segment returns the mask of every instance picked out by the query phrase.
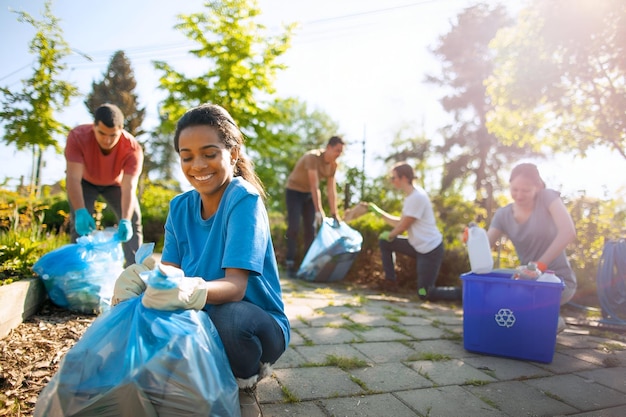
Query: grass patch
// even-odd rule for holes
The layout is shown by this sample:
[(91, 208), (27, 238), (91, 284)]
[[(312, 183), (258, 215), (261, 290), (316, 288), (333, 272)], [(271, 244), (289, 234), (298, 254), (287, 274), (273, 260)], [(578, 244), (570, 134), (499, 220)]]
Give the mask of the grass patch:
[(336, 293), (332, 288), (326, 287), (324, 288), (318, 288), (314, 290), (314, 293), (324, 295), (335, 295)]
[(281, 384), (281, 389), (285, 403), (299, 403), (301, 400), (285, 386)]
[(327, 355), (325, 365), (328, 366), (335, 366), (345, 371), (346, 370), (353, 369), (364, 368), (369, 366), (367, 362), (361, 359), (354, 357), (350, 358), (333, 355)]
[(436, 362), (441, 361), (446, 361), (452, 358), (448, 355), (432, 352), (423, 352), (413, 355), (411, 355), (408, 360), (411, 361), (418, 361), (420, 360)]
[(469, 379), (471, 380), (466, 380), (463, 385), (480, 386), (488, 385), (491, 382), (487, 381), (474, 379)]

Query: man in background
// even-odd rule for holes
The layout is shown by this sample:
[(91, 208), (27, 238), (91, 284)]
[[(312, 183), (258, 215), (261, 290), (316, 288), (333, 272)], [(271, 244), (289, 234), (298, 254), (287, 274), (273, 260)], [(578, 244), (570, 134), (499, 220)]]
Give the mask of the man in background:
[(286, 190), (287, 224), (286, 239), (287, 243), (286, 264), (288, 276), (294, 279), (297, 269), (295, 263), (298, 237), (300, 233), (300, 226), (302, 221), (305, 254), (313, 240), (316, 230), (321, 225), (325, 215), (322, 202), (322, 196), (320, 188), (320, 179), (327, 179), (327, 194), (330, 216), (337, 219), (337, 197), (335, 175), (337, 167), (337, 160), (343, 151), (344, 141), (340, 136), (333, 136), (329, 140), (325, 148), (308, 151), (298, 161), (287, 179)]
[(139, 177), (143, 166), (143, 151), (140, 145), (130, 133), (124, 130), (124, 117), (122, 112), (116, 105), (106, 103), (95, 110), (93, 124), (79, 125), (70, 131), (65, 149), (67, 190), (70, 208), (71, 241), (75, 242), (78, 237), (91, 233), (96, 227), (93, 215), (95, 202), (100, 194), (113, 210), (119, 221), (117, 235), (123, 244), (124, 254), (127, 266), (135, 262), (134, 255), (143, 240), (140, 208), (136, 194)]

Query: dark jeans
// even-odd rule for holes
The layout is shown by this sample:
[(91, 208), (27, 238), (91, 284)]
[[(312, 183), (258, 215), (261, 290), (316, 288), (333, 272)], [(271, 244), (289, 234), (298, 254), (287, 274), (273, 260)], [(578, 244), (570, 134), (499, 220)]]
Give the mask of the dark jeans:
[(304, 252), (306, 253), (314, 238), (315, 232), (314, 224), (315, 216), (315, 209), (311, 193), (305, 193), (287, 189), (286, 194), (287, 220), (286, 243), (287, 249), (286, 258), (287, 262), (293, 262), (296, 256), (298, 239), (300, 231), (301, 221), (304, 237)]
[(387, 280), (396, 281), (395, 264), (395, 254), (400, 253), (416, 258), (416, 264), (418, 295), (423, 299), (435, 300), (436, 299), (445, 299), (452, 300), (460, 298), (461, 293), (459, 288), (449, 287), (435, 287), (436, 282), (444, 256), (444, 246), (443, 242), (430, 252), (424, 254), (417, 252), (404, 236), (400, 236), (390, 242), (386, 240), (380, 239), (379, 242), (384, 273)]
[(282, 330), (274, 318), (258, 306), (246, 301), (241, 301), (211, 306), (208, 314), (216, 327), (225, 348), (234, 376), (242, 379), (246, 379), (258, 374), (261, 363), (274, 364), (286, 349)]
[[(81, 182), (85, 206), (91, 215), (94, 211), (94, 204), (100, 194), (103, 197), (115, 214), (118, 220), (121, 218), (121, 187), (117, 186), (98, 186), (83, 180)], [(137, 203), (131, 220), (133, 227), (133, 235), (130, 240), (122, 245), (127, 267), (135, 262), (135, 253), (139, 247), (143, 242), (143, 234), (141, 212)], [(74, 209), (70, 206), (70, 218), (71, 242), (75, 242), (78, 237), (74, 224)]]

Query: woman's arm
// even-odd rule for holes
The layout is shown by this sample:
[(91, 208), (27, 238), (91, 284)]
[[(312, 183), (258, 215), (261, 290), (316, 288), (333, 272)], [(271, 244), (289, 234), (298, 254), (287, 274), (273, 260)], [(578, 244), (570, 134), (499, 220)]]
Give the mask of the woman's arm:
[(557, 198), (549, 205), (548, 209), (557, 229), (557, 234), (556, 236), (548, 248), (537, 261), (549, 265), (558, 255), (564, 251), (566, 247), (576, 239), (576, 232), (574, 223), (567, 209), (561, 199)]

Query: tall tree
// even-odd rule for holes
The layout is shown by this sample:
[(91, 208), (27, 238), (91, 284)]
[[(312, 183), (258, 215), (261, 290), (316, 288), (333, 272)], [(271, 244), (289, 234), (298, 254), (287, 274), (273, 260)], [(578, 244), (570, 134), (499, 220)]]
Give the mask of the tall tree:
[(284, 33), (274, 36), (265, 35), (266, 28), (254, 20), (261, 14), (256, 0), (210, 0), (205, 3), (206, 12), (179, 16), (180, 23), (175, 26), (187, 37), (199, 45), (189, 52), (199, 59), (197, 67), (199, 75), (188, 77), (164, 62), (155, 62), (155, 67), (163, 73), (160, 79), (160, 87), (168, 93), (162, 105), (162, 111), (166, 121), (162, 131), (172, 132), (175, 122), (187, 109), (206, 102), (219, 104), (228, 110), (248, 138), (247, 148), (261, 152), (272, 146), (280, 146), (279, 136), (268, 127), (271, 123), (281, 120), (281, 116), (272, 106), (272, 97), (275, 93), (274, 82), (277, 73), (285, 66), (277, 61), (289, 48), (293, 25), (286, 26)]
[(548, 1), (534, 0), (520, 15), (517, 25), (499, 33), (493, 44), (497, 51), (494, 73), (487, 82), (489, 95), (495, 106), (489, 115), (488, 128), (504, 142), (532, 146), (535, 150), (548, 149), (567, 152), (575, 152), (584, 157), (588, 149), (595, 147), (608, 148), (626, 158), (626, 2), (611, 0), (558, 0)]
[(493, 57), (489, 44), (499, 30), (513, 23), (503, 6), (490, 7), (484, 4), (478, 4), (464, 10), (458, 17), (451, 30), (440, 38), (439, 45), (432, 51), (442, 62), (442, 72), (438, 75), (427, 76), (426, 81), (449, 89), (451, 93), (440, 100), (443, 108), (454, 116), (454, 121), (443, 129), (444, 143), (438, 150), (444, 157), (444, 167), (441, 188), (442, 194), (456, 185), (456, 192), (468, 179), (472, 179), (476, 203), (486, 210), (484, 214), (488, 217), (493, 208), (493, 184), (498, 184), (498, 173), (502, 167), (528, 151), (500, 144), (495, 136), (488, 132), (486, 126), (486, 116), (491, 107), (491, 103), (486, 93), (483, 81), (492, 73)]
[(92, 91), (88, 95), (84, 102), (88, 110), (93, 115), (95, 111), (101, 104), (110, 103), (117, 105), (123, 112), (125, 119), (124, 128), (135, 136), (140, 136), (143, 132), (141, 128), (145, 115), (145, 108), (138, 108), (138, 98), (134, 91), (137, 84), (130, 62), (123, 51), (115, 51), (101, 82), (92, 82)]
[(31, 193), (38, 194), (41, 183), (41, 169), (43, 165), (43, 151), (49, 147), (54, 147), (59, 154), (62, 150), (56, 137), (66, 135), (69, 127), (55, 119), (55, 113), (68, 106), (71, 98), (79, 95), (77, 86), (62, 80), (62, 74), (67, 65), (62, 60), (72, 52), (63, 37), (63, 32), (59, 25), (59, 20), (52, 14), (50, 1), (46, 1), (41, 21), (36, 19), (26, 12), (17, 12), (19, 22), (30, 24), (36, 31), (28, 49), (36, 58), (33, 75), (28, 79), (23, 81), (21, 91), (12, 91), (8, 88), (0, 88), (2, 95), (1, 101), (0, 120), (5, 130), (3, 140), (8, 144), (15, 145), (19, 151), (30, 148), (33, 153), (33, 169), (31, 177)]

